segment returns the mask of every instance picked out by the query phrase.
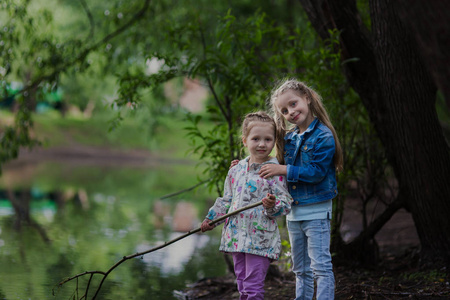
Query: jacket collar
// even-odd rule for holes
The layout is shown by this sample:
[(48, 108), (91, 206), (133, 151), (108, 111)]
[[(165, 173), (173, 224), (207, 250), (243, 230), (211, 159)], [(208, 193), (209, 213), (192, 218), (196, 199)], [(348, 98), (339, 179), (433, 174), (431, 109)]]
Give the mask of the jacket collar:
[[(295, 136), (299, 135), (299, 129), (300, 128), (296, 127), (295, 128), (288, 132), (285, 137), (284, 139), (287, 140), (291, 140), (295, 138)], [(308, 127), (306, 131), (302, 134), (305, 134), (313, 130), (319, 123), (319, 121), (317, 117), (315, 117), (315, 118)]]
[(250, 156), (247, 156), (246, 158), (240, 161), (240, 164), (242, 164), (247, 168), (248, 165), (248, 170), (252, 172), (259, 172), (259, 171), (263, 165), (270, 164), (277, 164), (279, 163), (277, 159), (274, 157), (272, 157), (268, 160), (260, 164), (258, 163), (252, 163), (249, 167), (249, 162)]

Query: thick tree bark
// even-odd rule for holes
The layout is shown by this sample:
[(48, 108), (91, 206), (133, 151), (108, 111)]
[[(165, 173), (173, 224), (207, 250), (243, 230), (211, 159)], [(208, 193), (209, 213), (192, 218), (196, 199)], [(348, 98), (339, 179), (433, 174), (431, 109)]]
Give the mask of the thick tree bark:
[(450, 70), (448, 62), (450, 61), (450, 28), (449, 24), (450, 12), (450, 2), (439, 0), (397, 0), (392, 4), (396, 5), (396, 10), (400, 18), (417, 42), (419, 50), (434, 81), (445, 97), (447, 106), (450, 110)]
[(393, 167), (399, 183), (400, 191), (399, 198), (406, 199), (405, 205), (411, 211), (422, 246), (422, 254), (438, 255), (450, 262), (450, 220), (448, 216), (450, 212), (450, 152), (437, 117), (435, 107), (436, 85), (424, 63), (424, 59), (411, 32), (403, 24), (393, 4), (388, 0), (375, 0), (370, 2), (372, 27), (370, 32), (363, 26), (358, 14), (355, 2), (344, 0), (300, 0), (316, 30), (322, 38), (328, 37), (327, 30), (337, 28), (341, 33), (342, 61), (353, 58), (359, 59), (344, 65), (345, 74), (350, 84), (360, 96), (372, 122), (386, 150), (389, 161)]

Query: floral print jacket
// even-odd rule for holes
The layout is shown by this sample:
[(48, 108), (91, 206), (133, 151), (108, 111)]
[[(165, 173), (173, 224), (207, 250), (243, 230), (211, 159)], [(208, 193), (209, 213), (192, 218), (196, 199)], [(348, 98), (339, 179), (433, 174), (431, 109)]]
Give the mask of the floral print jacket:
[(225, 252), (242, 252), (267, 257), (273, 260), (279, 259), (281, 248), (281, 241), (277, 223), (275, 218), (279, 216), (286, 215), (290, 212), (290, 205), (292, 199), (287, 189), (286, 180), (284, 176), (275, 176), (268, 179), (261, 178), (258, 173), (263, 164), (279, 164), (275, 157), (261, 164), (254, 163), (249, 167), (249, 156), (239, 162), (238, 164), (229, 170), (224, 187), (224, 196), (218, 198), (210, 209), (206, 217), (207, 219), (212, 220), (243, 207), (257, 202), (263, 199), (269, 193), (276, 196), (276, 203), (274, 207), (270, 209), (266, 209), (261, 205), (251, 209), (246, 210), (225, 220), (225, 224), (222, 233), (221, 244), (219, 250)]

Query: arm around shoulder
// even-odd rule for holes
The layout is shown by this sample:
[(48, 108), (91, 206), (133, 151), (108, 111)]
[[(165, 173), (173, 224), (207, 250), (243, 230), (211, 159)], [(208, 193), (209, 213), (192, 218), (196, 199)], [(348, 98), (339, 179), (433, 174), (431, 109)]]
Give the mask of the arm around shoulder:
[(275, 164), (267, 164), (263, 166), (262, 166), (260, 172), (259, 170), (259, 175), (264, 178), (267, 179), (273, 176), (286, 176), (287, 174), (287, 169), (285, 165)]

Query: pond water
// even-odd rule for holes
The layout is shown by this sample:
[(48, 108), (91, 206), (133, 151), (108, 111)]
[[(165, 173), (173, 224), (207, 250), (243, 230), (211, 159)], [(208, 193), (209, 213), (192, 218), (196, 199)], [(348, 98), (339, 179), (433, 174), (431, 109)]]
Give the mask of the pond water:
[[(83, 277), (78, 281), (72, 281), (58, 288), (57, 284), (65, 278), (87, 271), (106, 271), (124, 256), (148, 250), (199, 226), (200, 221), (216, 195), (208, 195), (207, 189), (203, 187), (171, 198), (161, 200), (162, 196), (196, 185), (198, 172), (192, 163), (161, 163), (150, 166), (104, 165), (70, 163), (62, 161), (39, 163), (16, 163), (5, 166), (0, 181), (0, 299), (70, 299), (81, 295), (89, 277)], [(110, 274), (103, 285), (99, 299), (175, 299), (174, 291), (184, 289), (186, 285), (205, 277), (221, 276), (226, 273), (226, 265), (222, 254), (218, 250), (221, 230), (215, 230), (204, 234), (194, 234), (171, 245), (140, 257), (125, 261)], [(98, 280), (94, 277), (89, 299), (94, 293)]]

